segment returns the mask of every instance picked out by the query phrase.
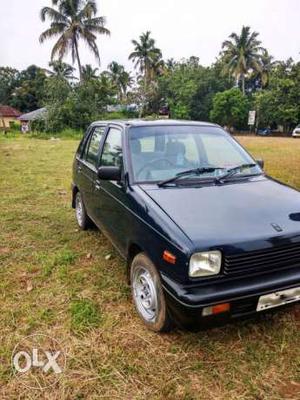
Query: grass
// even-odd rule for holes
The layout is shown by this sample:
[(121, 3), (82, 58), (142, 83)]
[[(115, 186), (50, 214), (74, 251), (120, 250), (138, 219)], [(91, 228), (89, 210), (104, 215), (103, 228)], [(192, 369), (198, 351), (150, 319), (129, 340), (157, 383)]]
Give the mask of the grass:
[[(251, 321), (237, 323), (197, 333), (182, 332), (178, 330), (166, 335), (158, 335), (147, 331), (140, 322), (134, 311), (126, 284), (125, 265), (102, 234), (96, 230), (82, 232), (78, 230), (70, 204), (71, 165), (77, 140), (52, 141), (23, 138), (0, 138), (0, 182), (1, 186), (0, 213), (0, 399), (145, 399), (221, 399), (300, 399), (300, 306)], [(22, 387), (12, 374), (10, 359), (13, 348), (23, 336), (39, 332), (59, 340), (67, 355), (67, 367), (62, 379), (51, 391), (39, 392)], [(300, 140), (271, 138), (238, 137), (255, 157), (264, 157), (268, 173), (300, 189)]]

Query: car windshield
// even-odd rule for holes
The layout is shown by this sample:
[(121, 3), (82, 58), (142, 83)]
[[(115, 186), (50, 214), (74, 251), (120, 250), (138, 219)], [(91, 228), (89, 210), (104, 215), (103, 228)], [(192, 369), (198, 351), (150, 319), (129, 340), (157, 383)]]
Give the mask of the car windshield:
[[(134, 182), (159, 182), (173, 177), (180, 173), (191, 169), (200, 168), (213, 167), (207, 172), (203, 172), (199, 178), (192, 174), (184, 177), (184, 181), (188, 180), (203, 179), (209, 179), (223, 175), (229, 169), (240, 165), (249, 164), (253, 164), (254, 162), (247, 152), (221, 128), (212, 126), (183, 125), (179, 126), (173, 125), (168, 126), (151, 126), (131, 127), (129, 130), (129, 145)], [(259, 174), (262, 172), (259, 166), (257, 166), (242, 169), (234, 176), (251, 175)]]

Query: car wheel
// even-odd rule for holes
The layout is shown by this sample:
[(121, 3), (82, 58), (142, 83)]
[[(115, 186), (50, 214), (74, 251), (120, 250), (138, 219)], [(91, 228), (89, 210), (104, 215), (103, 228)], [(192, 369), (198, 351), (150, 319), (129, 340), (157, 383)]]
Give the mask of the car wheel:
[(161, 283), (159, 274), (153, 263), (151, 261), (144, 253), (140, 253), (132, 261), (130, 273), (130, 277), (133, 300), (137, 311), (146, 326), (150, 329), (156, 332), (166, 332), (171, 330), (173, 325), (172, 321), (169, 315)]
[(80, 229), (85, 230), (90, 226), (91, 222), (86, 212), (86, 211), (80, 191), (76, 193), (75, 202), (75, 209), (76, 219)]

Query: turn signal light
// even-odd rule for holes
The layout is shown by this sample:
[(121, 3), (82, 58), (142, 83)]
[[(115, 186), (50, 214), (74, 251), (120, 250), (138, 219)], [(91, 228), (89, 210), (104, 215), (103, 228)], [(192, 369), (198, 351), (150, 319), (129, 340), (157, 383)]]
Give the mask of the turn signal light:
[(163, 253), (163, 259), (167, 262), (171, 264), (175, 264), (176, 262), (176, 256), (175, 256), (171, 253), (169, 251), (165, 250)]
[(217, 305), (203, 308), (202, 313), (203, 316), (215, 315), (218, 314), (228, 312), (230, 311), (230, 303), (223, 303)]

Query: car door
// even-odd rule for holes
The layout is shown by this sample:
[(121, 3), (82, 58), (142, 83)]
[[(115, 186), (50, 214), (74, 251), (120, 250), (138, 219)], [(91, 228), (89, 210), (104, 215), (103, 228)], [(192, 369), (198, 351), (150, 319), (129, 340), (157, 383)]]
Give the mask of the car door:
[[(116, 246), (121, 252), (125, 251), (126, 245), (126, 225), (128, 217), (125, 205), (126, 203), (126, 189), (124, 183), (111, 181), (101, 180), (98, 178), (96, 182), (97, 199), (96, 214), (96, 222), (109, 237)], [(99, 166), (117, 166), (123, 168), (123, 154), (122, 137), (123, 133), (121, 128), (114, 127), (110, 126), (108, 130), (106, 137), (104, 141)]]
[(79, 167), (78, 176), (80, 176), (79, 181), (79, 189), (81, 192), (86, 209), (89, 216), (94, 220), (95, 214), (95, 183), (97, 179), (97, 163), (99, 158), (100, 146), (106, 127), (101, 125), (102, 126), (95, 126), (91, 131), (83, 152), (81, 162)]

